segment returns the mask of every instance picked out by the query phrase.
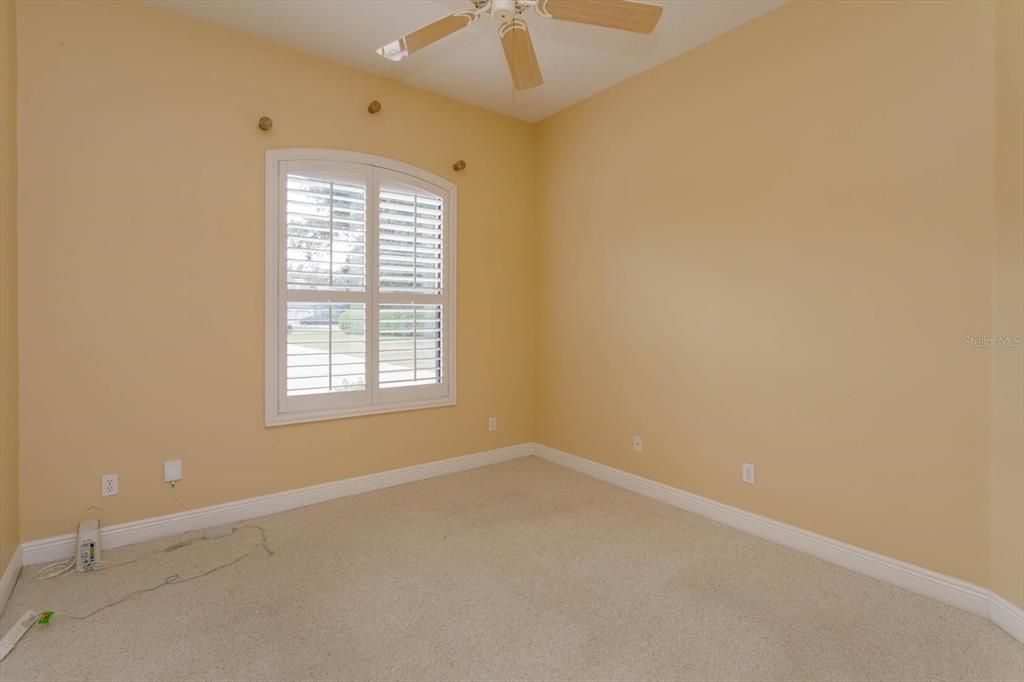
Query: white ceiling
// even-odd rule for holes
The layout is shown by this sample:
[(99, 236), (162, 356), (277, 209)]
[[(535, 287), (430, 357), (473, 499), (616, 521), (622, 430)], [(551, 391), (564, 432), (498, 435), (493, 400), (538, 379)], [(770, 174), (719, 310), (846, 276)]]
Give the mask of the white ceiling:
[(376, 55), (375, 49), (452, 11), (472, 7), (468, 0), (148, 0), (154, 4), (270, 40), (304, 52), (534, 123), (613, 85), (680, 54), (781, 5), (784, 0), (660, 0), (665, 12), (653, 34), (645, 35), (543, 18), (530, 10), (526, 15), (545, 82), (532, 90), (514, 93), (497, 34), (498, 22), (489, 16), (398, 63)]

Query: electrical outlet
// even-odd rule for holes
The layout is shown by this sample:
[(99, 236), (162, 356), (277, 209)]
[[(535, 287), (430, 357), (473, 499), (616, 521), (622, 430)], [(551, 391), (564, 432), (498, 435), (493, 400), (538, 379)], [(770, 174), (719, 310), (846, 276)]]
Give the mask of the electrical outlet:
[(101, 496), (110, 496), (118, 494), (118, 474), (102, 475)]
[(492, 432), (497, 430), (497, 417), (491, 416), (488, 420), (488, 430)]
[(750, 463), (743, 463), (741, 477), (743, 482), (750, 484), (755, 484), (756, 474), (755, 465)]
[(633, 452), (638, 453), (642, 452), (642, 437), (638, 435), (634, 435), (632, 439), (632, 448)]

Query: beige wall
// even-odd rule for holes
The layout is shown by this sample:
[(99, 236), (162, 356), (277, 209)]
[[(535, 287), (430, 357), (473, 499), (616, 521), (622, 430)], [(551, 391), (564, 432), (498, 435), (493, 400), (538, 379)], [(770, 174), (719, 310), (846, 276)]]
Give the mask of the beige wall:
[[(207, 505), (536, 439), (553, 446), (986, 586), (1021, 604), (1022, 558), (1021, 353), (964, 347), (964, 336), (1020, 333), (1021, 200), (1020, 61), (1020, 5), (984, 3), (793, 3), (533, 127), (138, 3), (19, 3), (19, 214), (22, 491), (21, 511), (21, 536), (25, 541), (68, 531), (95, 504), (109, 524), (178, 510), (161, 479), (161, 461), (182, 456), (186, 475), (178, 492), (191, 505)], [(450, 178), (459, 184), (459, 406), (450, 408), (265, 429), (263, 425), (263, 152), (288, 145), (334, 147), (390, 156)], [(4, 340), (11, 340), (12, 264), (4, 258)], [(4, 246), (13, 230), (10, 174), (4, 165)], [(116, 471), (122, 482), (118, 497), (99, 497), (99, 477)], [(4, 440), (4, 510), (17, 494)], [(742, 461), (758, 464), (756, 487), (738, 480)], [(373, 97), (385, 103), (382, 115), (367, 116), (364, 105)], [(264, 113), (276, 121), (269, 136), (254, 126)], [(644, 454), (630, 453), (632, 434), (644, 436)], [(485, 430), (491, 414), (501, 419), (496, 435)], [(470, 165), (461, 175), (449, 169), (458, 157)], [(3, 91), (7, 102), (14, 82), (5, 69)]]
[[(19, 3), (20, 167), (19, 197), (21, 353), (22, 540), (72, 531), (91, 505), (102, 507), (105, 524), (180, 511), (162, 480), (162, 460), (183, 457), (185, 475), (176, 492), (190, 505), (208, 505), (528, 441), (532, 436), (532, 312), (535, 244), (533, 181), (535, 132), (531, 125), (374, 77), (136, 2)], [(459, 185), (458, 301), (458, 406), (454, 407), (265, 429), (263, 403), (264, 151), (270, 147), (336, 147), (392, 157), (449, 178)], [(120, 495), (100, 498), (100, 476), (119, 473)], [(262, 114), (274, 118), (273, 132), (264, 135), (255, 124)], [(383, 102), (383, 113), (371, 117), (365, 109), (371, 98)], [(499, 432), (487, 432), (487, 416), (499, 416)], [(455, 174), (450, 165), (462, 157), (468, 170)]]
[[(996, 76), (996, 157), (995, 161), (996, 237), (993, 309), (993, 337), (1024, 338), (1024, 203), (1024, 47), (1024, 2), (1004, 2), (999, 5), (997, 17)], [(1024, 608), (1024, 349), (1018, 346), (997, 344), (991, 351), (992, 372), (991, 589)]]
[(6, 568), (19, 542), (18, 423), (17, 274), (17, 240), (16, 227), (17, 207), (16, 44), (16, 18), (14, 2), (0, 1), (0, 573)]
[[(988, 584), (989, 353), (963, 347), (964, 335), (986, 335), (991, 328), (994, 5), (987, 3), (806, 3), (788, 5), (549, 119), (540, 126), (541, 290), (538, 435), (543, 443), (982, 585)], [(743, 461), (757, 464), (757, 485), (740, 482)], [(632, 434), (644, 436), (644, 454), (631, 453)]]

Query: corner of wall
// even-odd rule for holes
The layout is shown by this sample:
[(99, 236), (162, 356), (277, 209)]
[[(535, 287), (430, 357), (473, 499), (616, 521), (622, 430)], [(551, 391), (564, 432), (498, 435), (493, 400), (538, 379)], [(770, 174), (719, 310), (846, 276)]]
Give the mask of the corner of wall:
[(16, 562), (19, 542), (19, 442), (17, 312), (17, 130), (16, 112), (17, 104), (17, 56), (16, 5), (13, 0), (0, 2), (0, 207), (0, 319), (0, 445), (0, 572), (4, 572), (7, 566)]
[(995, 21), (994, 193), (996, 227), (994, 244), (991, 348), (990, 524), (990, 587), (993, 592), (1019, 608), (1024, 607), (1024, 347), (1024, 318), (1024, 192), (1024, 64), (1024, 4), (1017, 2), (998, 3)]
[(540, 170), (542, 147), (541, 143), (540, 122), (530, 124), (531, 162), (531, 184), (529, 201), (531, 209), (530, 224), (532, 244), (529, 267), (529, 279), (531, 288), (529, 319), (530, 327), (530, 379), (531, 383), (530, 404), (528, 409), (529, 427), (529, 441), (536, 442), (539, 436), (539, 403), (541, 392), (539, 367), (541, 351), (542, 332), (540, 314), (543, 297), (540, 266), (541, 250), (541, 212), (539, 206), (539, 199), (543, 186)]

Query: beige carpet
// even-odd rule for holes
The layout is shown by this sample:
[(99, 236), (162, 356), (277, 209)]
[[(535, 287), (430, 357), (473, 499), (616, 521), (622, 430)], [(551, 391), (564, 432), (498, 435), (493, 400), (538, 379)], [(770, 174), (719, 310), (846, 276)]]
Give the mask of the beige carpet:
[(272, 556), (259, 549), (260, 531), (249, 527), (221, 540), (201, 540), (167, 551), (180, 537), (105, 553), (108, 562), (138, 561), (95, 573), (38, 583), (31, 568), (23, 572), (0, 624), (5, 631), (25, 609), (49, 609), (82, 614), (175, 574), (184, 580), (244, 555), (239, 562), (198, 579), (141, 594), (83, 621), (57, 617), (50, 626), (33, 628), (0, 667), (2, 679), (183, 680), (401, 679), (772, 680), (1021, 680), (1024, 676), (1024, 649), (990, 622), (533, 458), (340, 500), (260, 519)]

